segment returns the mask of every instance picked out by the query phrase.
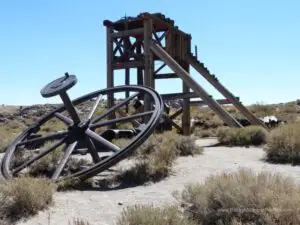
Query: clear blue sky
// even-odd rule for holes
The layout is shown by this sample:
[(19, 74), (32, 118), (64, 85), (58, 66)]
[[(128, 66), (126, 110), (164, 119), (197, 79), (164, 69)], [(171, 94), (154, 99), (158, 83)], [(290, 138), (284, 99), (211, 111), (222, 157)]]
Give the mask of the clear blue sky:
[[(296, 0), (213, 0), (209, 1), (195, 0), (176, 1), (160, 0), (143, 1), (139, 0), (115, 1), (85, 0), (53, 0), (49, 1), (31, 0), (0, 0), (0, 104), (32, 104), (57, 101), (57, 99), (43, 99), (39, 93), (41, 88), (48, 82), (62, 75), (67, 71), (77, 75), (79, 82), (70, 93), (72, 98), (95, 90), (104, 88), (106, 84), (106, 57), (104, 19), (117, 20), (125, 15), (134, 16), (142, 12), (161, 12), (174, 19), (177, 25), (186, 32), (192, 34), (193, 44), (198, 46), (198, 51), (200, 58), (207, 66), (231, 92), (240, 97), (243, 103), (248, 104), (259, 102), (270, 103), (276, 103), (295, 100), (300, 97), (300, 1)], [(181, 86), (178, 81), (171, 85), (159, 82), (157, 86), (160, 93), (179, 92)], [(216, 97), (220, 97), (212, 87), (192, 71), (193, 77), (198, 80), (205, 89)], [(122, 74), (118, 74), (117, 83), (121, 84), (124, 78)]]

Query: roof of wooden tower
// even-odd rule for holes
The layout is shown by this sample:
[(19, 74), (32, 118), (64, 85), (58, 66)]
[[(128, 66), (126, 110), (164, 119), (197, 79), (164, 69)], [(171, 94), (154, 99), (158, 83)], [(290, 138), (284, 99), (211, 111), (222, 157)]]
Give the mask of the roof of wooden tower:
[(113, 22), (109, 20), (104, 20), (103, 22), (104, 26), (108, 26), (113, 27), (114, 30), (118, 31), (135, 29), (144, 27), (143, 26), (143, 21), (148, 19), (152, 19), (155, 29), (156, 32), (171, 30), (171, 31), (184, 36), (191, 37), (191, 35), (184, 32), (178, 28), (175, 24), (174, 20), (171, 19), (165, 16), (164, 14), (160, 13), (152, 13), (144, 12), (135, 17), (124, 17), (114, 22)]

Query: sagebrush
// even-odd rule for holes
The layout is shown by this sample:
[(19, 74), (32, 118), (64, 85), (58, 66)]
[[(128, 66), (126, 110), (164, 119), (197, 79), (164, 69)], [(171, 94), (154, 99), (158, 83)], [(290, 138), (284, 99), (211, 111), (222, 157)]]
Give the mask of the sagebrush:
[(233, 173), (224, 173), (210, 177), (202, 184), (198, 183), (189, 185), (183, 190), (181, 194), (175, 193), (175, 197), (181, 202), (186, 214), (192, 219), (197, 221), (200, 224), (206, 224), (210, 225), (217, 224), (249, 224), (300, 224), (300, 218), (298, 214), (300, 206), (300, 189), (291, 178), (284, 177), (278, 174), (267, 172), (254, 173), (252, 170), (241, 169)]
[(128, 207), (122, 212), (120, 217), (117, 222), (117, 225), (197, 225), (193, 221), (189, 220), (185, 217), (178, 211), (177, 207), (168, 205), (161, 207), (155, 207), (151, 205), (137, 205)]
[(39, 179), (27, 177), (20, 177), (15, 179), (10, 180), (1, 184), (0, 189), (1, 206), (0, 207), (0, 214), (2, 218), (9, 218), (10, 220), (14, 220), (36, 214), (37, 212), (46, 208), (53, 202), (53, 195), (56, 189), (56, 185), (55, 185), (50, 181), (46, 179)]
[(238, 128), (224, 127), (219, 129), (217, 132), (218, 140), (221, 144), (232, 146), (237, 146), (256, 145), (260, 145), (266, 143), (267, 135), (268, 135), (267, 131), (263, 128), (259, 126), (246, 126), (248, 127)]
[(300, 161), (300, 123), (293, 124), (288, 124), (277, 128), (272, 130), (267, 140), (267, 144), (264, 149), (266, 153), (267, 160), (274, 162), (293, 163), (299, 163)]

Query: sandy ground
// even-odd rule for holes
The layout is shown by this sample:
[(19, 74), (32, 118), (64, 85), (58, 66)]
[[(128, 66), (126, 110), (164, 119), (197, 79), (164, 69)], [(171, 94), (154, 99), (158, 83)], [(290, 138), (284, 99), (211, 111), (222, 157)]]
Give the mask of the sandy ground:
[(76, 191), (60, 193), (56, 193), (55, 198), (55, 204), (48, 210), (42, 212), (26, 221), (19, 222), (18, 225), (51, 225), (69, 225), (76, 218), (87, 220), (92, 225), (114, 225), (120, 213), (126, 206), (137, 204), (147, 204), (162, 205), (166, 203), (176, 203), (172, 196), (172, 192), (178, 190), (182, 190), (187, 183), (202, 182), (210, 175), (222, 172), (231, 172), (235, 171), (239, 168), (250, 168), (256, 171), (265, 171), (278, 172), (294, 178), (298, 182), (300, 182), (300, 167), (294, 167), (290, 165), (274, 165), (263, 162), (264, 153), (262, 149), (252, 147), (248, 148), (238, 147), (231, 148), (225, 147), (208, 147), (217, 141), (213, 139), (203, 139), (196, 142), (200, 145), (205, 146), (204, 154), (196, 157), (185, 157), (179, 158), (174, 166), (174, 174), (168, 178), (158, 183), (142, 186), (113, 190), (108, 190)]

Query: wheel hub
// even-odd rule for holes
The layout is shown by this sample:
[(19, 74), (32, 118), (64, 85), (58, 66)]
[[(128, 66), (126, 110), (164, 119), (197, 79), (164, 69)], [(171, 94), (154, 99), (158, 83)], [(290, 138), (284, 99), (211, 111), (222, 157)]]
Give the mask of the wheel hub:
[(89, 121), (83, 121), (78, 124), (75, 124), (73, 125), (68, 128), (69, 132), (71, 132), (71, 134), (77, 137), (78, 137), (78, 135), (82, 136), (89, 127)]

